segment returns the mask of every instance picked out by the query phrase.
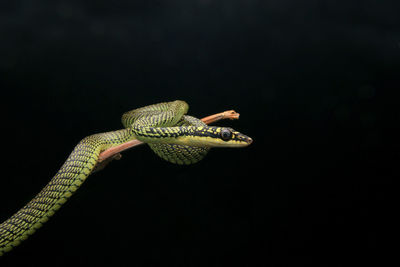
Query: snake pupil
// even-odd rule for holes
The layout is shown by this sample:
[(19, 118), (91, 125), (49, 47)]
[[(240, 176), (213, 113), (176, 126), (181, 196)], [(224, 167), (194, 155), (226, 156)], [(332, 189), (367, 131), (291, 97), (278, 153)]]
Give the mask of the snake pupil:
[(230, 140), (232, 136), (232, 132), (228, 129), (224, 129), (222, 130), (220, 135), (222, 140), (226, 141)]

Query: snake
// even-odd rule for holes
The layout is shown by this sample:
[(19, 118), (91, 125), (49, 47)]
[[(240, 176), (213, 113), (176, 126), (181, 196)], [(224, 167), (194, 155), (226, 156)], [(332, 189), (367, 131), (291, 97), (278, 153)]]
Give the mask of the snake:
[(178, 100), (169, 102), (164, 102), (135, 109), (122, 114), (122, 123), (124, 128), (119, 130), (95, 134), (83, 138), (75, 147), (69, 156), (55, 175), (37, 195), (13, 215), (0, 224), (0, 256), (16, 247), (39, 229), (77, 190), (91, 173), (95, 170), (99, 160), (99, 154), (107, 149), (135, 139), (145, 143), (160, 157), (169, 162), (176, 164), (189, 165), (197, 162), (203, 159), (212, 147), (243, 147), (248, 145), (252, 142), (251, 138), (231, 128), (214, 126), (209, 126), (197, 118), (187, 115), (189, 106), (185, 101)]

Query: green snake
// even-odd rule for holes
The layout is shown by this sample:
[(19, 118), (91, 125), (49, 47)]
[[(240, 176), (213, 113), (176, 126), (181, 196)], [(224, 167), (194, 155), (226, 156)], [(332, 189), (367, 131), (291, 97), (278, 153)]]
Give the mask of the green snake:
[(210, 126), (198, 119), (187, 115), (188, 105), (183, 101), (178, 100), (171, 102), (166, 102), (147, 106), (127, 112), (122, 116), (122, 122), (125, 128), (120, 130), (97, 134), (86, 137), (79, 142), (57, 173), (43, 189), (30, 201), (26, 205), (0, 225), (0, 256), (14, 248), (31, 235), (39, 228), (61, 207), (82, 184), (95, 168), (101, 152), (107, 149), (135, 139), (147, 143), (156, 154), (167, 161), (177, 164), (191, 164), (199, 161), (205, 156), (211, 147), (242, 147), (250, 144), (252, 139), (230, 128)]

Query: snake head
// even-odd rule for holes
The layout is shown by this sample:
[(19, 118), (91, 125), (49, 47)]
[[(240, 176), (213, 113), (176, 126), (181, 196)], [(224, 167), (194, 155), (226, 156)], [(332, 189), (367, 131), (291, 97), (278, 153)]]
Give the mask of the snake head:
[(187, 139), (187, 145), (197, 146), (216, 147), (243, 147), (247, 146), (251, 144), (253, 140), (249, 137), (231, 128), (225, 127), (218, 127), (214, 126), (212, 127), (209, 126), (205, 127), (188, 127), (188, 134), (191, 137)]
[(220, 140), (222, 140), (221, 146), (237, 147), (241, 147), (250, 145), (253, 141), (250, 137), (243, 134), (231, 128), (225, 127), (217, 127), (216, 131), (219, 136)]

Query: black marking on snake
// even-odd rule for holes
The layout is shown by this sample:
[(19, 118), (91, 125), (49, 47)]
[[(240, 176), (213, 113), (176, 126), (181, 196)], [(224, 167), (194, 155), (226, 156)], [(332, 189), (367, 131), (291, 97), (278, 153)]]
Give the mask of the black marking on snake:
[(37, 218), (40, 218), (40, 215), (39, 217), (32, 213), (28, 212), (24, 210), (19, 211), (23, 214), (25, 214), (25, 215)]

